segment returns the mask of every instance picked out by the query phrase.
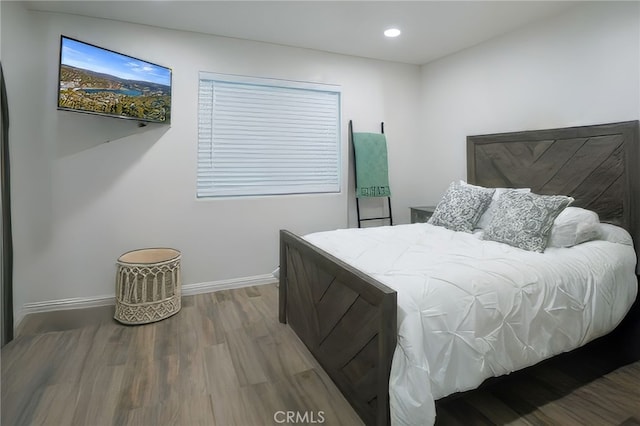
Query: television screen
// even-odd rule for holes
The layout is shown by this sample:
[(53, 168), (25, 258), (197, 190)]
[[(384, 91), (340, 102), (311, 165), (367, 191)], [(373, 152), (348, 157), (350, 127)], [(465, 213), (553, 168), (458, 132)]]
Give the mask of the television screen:
[(73, 39), (65, 36), (61, 36), (59, 75), (58, 109), (152, 122), (168, 123), (170, 119), (171, 99), (171, 69)]

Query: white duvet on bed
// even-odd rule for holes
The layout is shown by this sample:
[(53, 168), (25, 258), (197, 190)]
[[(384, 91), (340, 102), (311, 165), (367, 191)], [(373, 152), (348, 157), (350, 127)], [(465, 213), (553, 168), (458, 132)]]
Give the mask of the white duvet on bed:
[(478, 235), (456, 232), (427, 224), (398, 225), (400, 226), (340, 230), (310, 234), (304, 237), (308, 241), (372, 276), (398, 292), (398, 341), (393, 360), (390, 381), (391, 420), (394, 425), (432, 424), (435, 419), (434, 400), (458, 391), (473, 389), (489, 377), (505, 374), (582, 345), (610, 331), (621, 321), (636, 297), (637, 281), (634, 271), (636, 260), (633, 246), (598, 240), (567, 248), (549, 248), (543, 253), (529, 252), (499, 243), (481, 240)]

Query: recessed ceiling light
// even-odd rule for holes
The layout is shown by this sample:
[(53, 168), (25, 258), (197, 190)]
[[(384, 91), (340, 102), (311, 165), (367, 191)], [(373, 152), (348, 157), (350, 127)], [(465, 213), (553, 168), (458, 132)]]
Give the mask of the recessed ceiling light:
[(393, 38), (394, 37), (398, 37), (401, 33), (401, 31), (399, 29), (395, 28), (391, 28), (384, 31), (384, 35), (387, 37)]

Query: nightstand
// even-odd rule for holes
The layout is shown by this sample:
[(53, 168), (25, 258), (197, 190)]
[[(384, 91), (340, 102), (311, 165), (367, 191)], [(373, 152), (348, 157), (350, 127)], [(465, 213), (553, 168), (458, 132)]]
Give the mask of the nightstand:
[(411, 223), (423, 223), (427, 222), (432, 215), (435, 209), (435, 206), (421, 206), (419, 207), (410, 207), (410, 211), (411, 211), (410, 215)]

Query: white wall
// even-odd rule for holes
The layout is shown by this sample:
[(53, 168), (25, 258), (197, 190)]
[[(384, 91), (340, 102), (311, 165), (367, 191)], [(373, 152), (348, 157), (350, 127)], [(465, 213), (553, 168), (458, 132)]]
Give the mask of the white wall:
[(470, 135), (594, 124), (640, 119), (640, 4), (636, 2), (599, 2), (581, 4), (560, 15), (423, 66), (422, 71), (422, 155), (424, 162), (424, 193), (428, 202), (437, 202), (451, 180), (466, 178), (466, 136)]
[[(2, 2), (2, 60), (6, 75), (11, 118), (10, 139), (12, 153), (15, 260), (14, 288), (16, 312), (26, 303), (75, 298), (87, 298), (114, 294), (115, 260), (121, 253), (138, 247), (171, 246), (183, 251), (183, 280), (186, 285), (269, 274), (278, 264), (278, 229), (285, 228), (302, 233), (348, 226), (350, 188), (347, 192), (347, 121), (352, 118), (360, 131), (377, 131), (380, 121), (386, 121), (390, 160), (403, 166), (391, 170), (391, 185), (402, 187), (412, 174), (406, 172), (418, 164), (411, 155), (417, 145), (420, 67), (246, 41), (68, 15), (26, 11), (20, 3)], [(341, 194), (310, 195), (203, 200), (195, 198), (198, 71), (206, 71), (337, 84), (342, 86), (343, 136), (343, 190)], [(134, 122), (56, 110), (57, 66), (60, 34), (62, 34), (173, 68), (172, 126), (150, 125), (140, 130)], [(395, 192), (394, 205), (399, 222), (408, 222), (409, 190), (405, 188)]]

